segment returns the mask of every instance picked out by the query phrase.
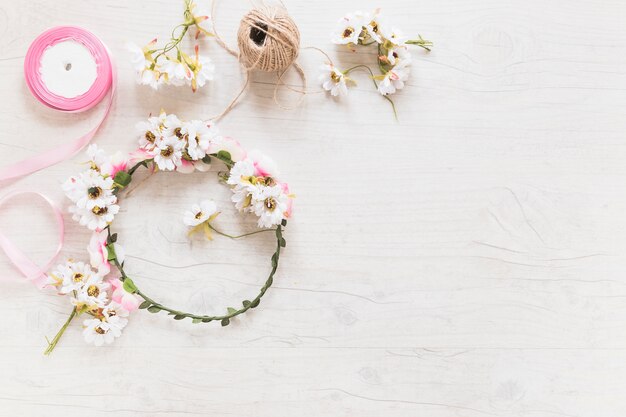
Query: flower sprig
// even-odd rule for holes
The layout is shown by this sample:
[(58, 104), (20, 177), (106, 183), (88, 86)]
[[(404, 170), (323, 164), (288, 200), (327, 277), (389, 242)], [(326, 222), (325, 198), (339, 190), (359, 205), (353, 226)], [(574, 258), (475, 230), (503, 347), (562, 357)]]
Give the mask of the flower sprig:
[(405, 83), (409, 77), (412, 58), (407, 45), (416, 45), (430, 52), (433, 42), (424, 39), (419, 34), (417, 39), (409, 39), (403, 36), (401, 32), (386, 21), (381, 14), (380, 9), (376, 9), (373, 13), (367, 13), (357, 12), (348, 14), (339, 21), (338, 27), (332, 38), (333, 43), (348, 46), (351, 50), (355, 51), (356, 46), (377, 46), (376, 64), (380, 74), (375, 74), (369, 66), (363, 64), (354, 66), (345, 70), (338, 69), (333, 63), (329, 62), (321, 68), (320, 82), (325, 90), (329, 91), (332, 96), (347, 95), (348, 91), (347, 85), (357, 83), (348, 76), (354, 70), (363, 69), (368, 72), (378, 92), (390, 102), (395, 113), (395, 106), (389, 95), (393, 94), (404, 87)]
[(181, 49), (180, 44), (190, 29), (195, 29), (195, 40), (201, 35), (214, 36), (203, 24), (209, 18), (205, 15), (197, 15), (193, 12), (196, 6), (193, 0), (185, 0), (184, 21), (173, 29), (170, 40), (162, 47), (157, 47), (157, 38), (154, 39), (142, 48), (132, 43), (127, 43), (127, 48), (131, 53), (131, 62), (137, 73), (137, 79), (138, 83), (157, 89), (161, 84), (169, 84), (177, 86), (190, 85), (194, 92), (200, 87), (204, 86), (208, 80), (212, 80), (215, 68), (210, 58), (199, 54), (199, 46), (195, 45), (193, 55), (189, 55)]

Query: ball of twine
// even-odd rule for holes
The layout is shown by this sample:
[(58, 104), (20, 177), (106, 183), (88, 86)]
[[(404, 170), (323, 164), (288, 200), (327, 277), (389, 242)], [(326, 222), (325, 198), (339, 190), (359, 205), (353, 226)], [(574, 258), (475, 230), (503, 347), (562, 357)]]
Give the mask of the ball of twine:
[(297, 59), (300, 47), (300, 33), (295, 23), (284, 8), (279, 6), (268, 6), (253, 9), (242, 18), (238, 32), (239, 59), (242, 65), (248, 70), (256, 69), (267, 72), (282, 71), (287, 69)]

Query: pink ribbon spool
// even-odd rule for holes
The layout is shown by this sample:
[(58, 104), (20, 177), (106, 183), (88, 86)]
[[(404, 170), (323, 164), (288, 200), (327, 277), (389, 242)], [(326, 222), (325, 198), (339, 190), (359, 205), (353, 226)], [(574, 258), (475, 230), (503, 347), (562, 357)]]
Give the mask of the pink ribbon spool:
[[(49, 29), (37, 37), (28, 49), (24, 63), (24, 72), (27, 85), (35, 98), (46, 106), (65, 112), (82, 112), (90, 109), (100, 102), (110, 93), (107, 105), (102, 117), (94, 128), (79, 138), (38, 155), (11, 165), (0, 170), (0, 181), (20, 178), (68, 159), (78, 152), (88, 144), (105, 120), (110, 110), (113, 100), (115, 89), (115, 70), (107, 47), (92, 33), (82, 28), (71, 26), (62, 26)], [(69, 98), (60, 96), (53, 93), (45, 86), (40, 69), (42, 56), (48, 47), (67, 40), (75, 41), (86, 47), (96, 63), (97, 67), (97, 77), (87, 92), (76, 97)]]
[[(34, 40), (27, 52), (24, 63), (24, 72), (27, 85), (35, 98), (48, 107), (65, 112), (82, 112), (90, 109), (102, 101), (109, 94), (109, 100), (102, 116), (95, 127), (79, 138), (40, 154), (11, 165), (0, 170), (0, 181), (11, 180), (26, 176), (72, 157), (89, 143), (108, 115), (113, 101), (115, 90), (115, 70), (107, 47), (92, 33), (82, 28), (71, 26), (59, 26), (45, 31)], [(74, 41), (84, 46), (92, 56), (96, 66), (96, 75), (95, 80), (86, 92), (74, 97), (65, 97), (55, 94), (48, 89), (43, 79), (41, 71), (42, 58), (48, 48), (64, 41)], [(51, 208), (58, 226), (58, 240), (57, 247), (52, 257), (41, 268), (35, 264), (4, 235), (0, 231), (0, 247), (25, 278), (31, 281), (41, 288), (46, 284), (46, 271), (53, 263), (62, 248), (64, 235), (64, 226), (61, 212), (52, 201), (40, 193), (30, 192), (16, 192), (7, 195), (0, 199), (0, 206), (16, 196), (26, 194), (43, 199)]]

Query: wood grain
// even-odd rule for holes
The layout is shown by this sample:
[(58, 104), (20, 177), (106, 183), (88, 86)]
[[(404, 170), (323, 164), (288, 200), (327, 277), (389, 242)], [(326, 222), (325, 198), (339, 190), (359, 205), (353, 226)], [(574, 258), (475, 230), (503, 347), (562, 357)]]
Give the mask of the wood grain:
[[(244, 99), (220, 125), (221, 131), (273, 156), (297, 196), (295, 216), (285, 234), (288, 244), (274, 285), (259, 309), (223, 328), (182, 323), (143, 313), (134, 315), (121, 340), (100, 350), (83, 343), (79, 322), (73, 325), (51, 357), (43, 357), (44, 337), (53, 335), (69, 313), (68, 300), (39, 292), (22, 282), (6, 258), (0, 257), (3, 280), (0, 310), (0, 416), (297, 416), (622, 417), (626, 414), (626, 196), (623, 185), (626, 181), (626, 34), (624, 2), (486, 0), (421, 2), (390, 0), (384, 3), (385, 14), (407, 33), (420, 33), (436, 42), (432, 54), (417, 50), (410, 84), (395, 97), (401, 121), (395, 123), (388, 105), (361, 74), (347, 99), (337, 100), (312, 93), (300, 108), (284, 112), (273, 103), (273, 77), (256, 74)], [(242, 79), (237, 63), (210, 40), (204, 45), (216, 63), (219, 80), (196, 94), (171, 87), (155, 92), (135, 84), (123, 44), (166, 37), (181, 12), (179, 1), (64, 0), (0, 1), (0, 166), (78, 136), (96, 122), (102, 108), (83, 114), (61, 114), (41, 106), (29, 94), (22, 78), (23, 57), (29, 44), (45, 27), (74, 23), (96, 32), (111, 49), (119, 70), (119, 92), (112, 114), (95, 141), (108, 151), (133, 149), (135, 123), (162, 108), (188, 119), (216, 115), (238, 89)], [(234, 232), (251, 228), (249, 219), (242, 222), (228, 203), (228, 191), (203, 175), (186, 176), (164, 175), (151, 178), (125, 201), (116, 228), (129, 255), (127, 270), (148, 293), (173, 305), (211, 312), (252, 295), (268, 271), (272, 238), (260, 236), (242, 242), (186, 240), (180, 212), (202, 194), (215, 198), (224, 212), (219, 225)], [(371, 52), (352, 53), (329, 44), (327, 37), (343, 13), (383, 4), (322, 0), (315, 2), (285, 2), (302, 32), (303, 45), (323, 47), (343, 66), (372, 61)], [(42, 207), (20, 199), (1, 212), (0, 228), (40, 262), (51, 252), (55, 226)], [(31, 187), (64, 202), (59, 184), (80, 168), (78, 157), (5, 188)], [(220, 2), (217, 15), (220, 31), (232, 45), (245, 2)], [(83, 256), (89, 235), (69, 218), (65, 256)], [(322, 56), (308, 49), (300, 57), (310, 80), (314, 80)], [(280, 93), (287, 103), (296, 97)]]

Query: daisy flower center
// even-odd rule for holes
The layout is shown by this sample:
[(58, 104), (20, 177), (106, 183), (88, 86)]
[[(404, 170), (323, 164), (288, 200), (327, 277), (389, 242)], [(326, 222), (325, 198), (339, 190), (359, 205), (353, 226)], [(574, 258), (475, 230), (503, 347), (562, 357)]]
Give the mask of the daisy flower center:
[(264, 200), (264, 205), (268, 210), (272, 211), (276, 208), (277, 204), (276, 200), (274, 198), (270, 197), (269, 197)]
[(183, 135), (180, 127), (174, 129), (174, 134), (177, 138), (182, 139), (183, 137)]
[(338, 83), (341, 81), (342, 77), (342, 75), (333, 70), (331, 73), (331, 79), (334, 83)]
[(100, 216), (105, 214), (108, 212), (108, 208), (107, 207), (103, 207), (95, 206), (91, 210), (93, 214)]
[(347, 38), (351, 36), (354, 32), (355, 31), (353, 27), (347, 27), (343, 32), (342, 36), (344, 37), (342, 38)]
[(112, 310), (110, 311), (108, 311), (108, 316), (111, 317), (115, 316), (117, 315), (116, 311)]
[(96, 199), (100, 197), (102, 193), (102, 189), (99, 187), (92, 187), (88, 189), (88, 195), (90, 199)]
[(98, 327), (94, 327), (96, 328), (94, 329), (96, 333), (101, 334), (101, 335), (106, 333), (106, 331), (99, 326), (96, 326)]
[(174, 149), (173, 146), (169, 145), (166, 148), (161, 150), (161, 152), (160, 152), (163, 157), (169, 157), (174, 153)]
[(376, 21), (372, 20), (370, 23), (371, 28), (374, 33), (378, 33), (379, 29), (378, 23)]
[(154, 143), (156, 139), (156, 137), (153, 132), (149, 131), (147, 131), (144, 136), (147, 141), (151, 143)]
[(269, 187), (276, 185), (276, 181), (271, 177), (267, 177), (265, 178), (264, 178), (263, 182), (265, 186), (271, 186)]
[(195, 219), (199, 220), (203, 215), (202, 211), (199, 211), (199, 212), (195, 214)]
[(74, 273), (72, 278), (74, 282), (82, 282), (84, 278), (84, 275), (81, 273), (77, 273), (79, 272), (75, 273)]
[(87, 293), (89, 296), (96, 297), (100, 294), (100, 289), (95, 285), (90, 285), (87, 290)]

